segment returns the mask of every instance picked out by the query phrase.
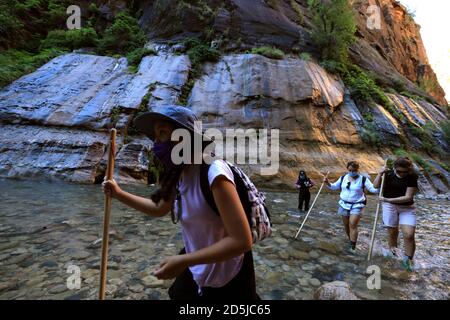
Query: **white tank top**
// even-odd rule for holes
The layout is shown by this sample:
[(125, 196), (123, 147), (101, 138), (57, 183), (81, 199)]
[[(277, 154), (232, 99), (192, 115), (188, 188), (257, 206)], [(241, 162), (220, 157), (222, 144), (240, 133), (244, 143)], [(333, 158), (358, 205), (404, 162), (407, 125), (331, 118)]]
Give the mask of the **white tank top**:
[[(223, 223), (219, 215), (213, 211), (203, 196), (200, 185), (200, 165), (189, 165), (184, 169), (180, 178), (179, 193), (180, 191), (182, 206), (182, 213), (180, 218), (180, 222), (186, 253), (190, 253), (212, 245), (225, 237), (226, 233)], [(225, 285), (236, 276), (242, 266), (244, 254), (219, 263), (197, 265), (189, 267), (195, 281), (199, 287), (221, 287)], [(211, 186), (216, 177), (223, 175), (234, 184), (233, 173), (224, 160), (214, 160), (211, 165), (208, 174), (209, 185)]]

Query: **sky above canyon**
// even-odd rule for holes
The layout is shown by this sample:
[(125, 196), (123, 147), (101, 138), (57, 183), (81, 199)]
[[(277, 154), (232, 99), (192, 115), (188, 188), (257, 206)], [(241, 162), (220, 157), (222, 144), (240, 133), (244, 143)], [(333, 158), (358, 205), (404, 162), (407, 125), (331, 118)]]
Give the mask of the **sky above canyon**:
[(450, 1), (446, 0), (400, 0), (401, 3), (414, 13), (414, 19), (421, 27), (421, 35), (428, 55), (429, 61), (435, 72), (441, 85), (446, 93), (446, 98), (450, 103), (450, 13)]

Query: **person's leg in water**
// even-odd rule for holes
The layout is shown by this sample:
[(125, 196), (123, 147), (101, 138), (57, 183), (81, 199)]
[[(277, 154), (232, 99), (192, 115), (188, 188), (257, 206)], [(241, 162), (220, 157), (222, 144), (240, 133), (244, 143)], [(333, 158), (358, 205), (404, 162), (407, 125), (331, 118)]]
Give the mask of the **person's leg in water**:
[(349, 223), (350, 217), (348, 216), (342, 216), (342, 219), (345, 231), (349, 240), (350, 240), (350, 228)]
[(306, 189), (304, 198), (305, 200), (305, 211), (307, 212), (309, 210), (309, 206), (310, 200), (311, 195), (309, 190), (307, 190)]
[(412, 262), (415, 252), (416, 245), (415, 244), (415, 228), (414, 226), (404, 225), (400, 225), (404, 241), (405, 250), (405, 254), (406, 256), (403, 260), (403, 266), (409, 271), (413, 271)]
[(356, 214), (351, 214), (349, 220), (349, 230), (350, 228), (349, 236), (351, 245), (351, 249), (354, 250), (356, 249), (356, 245), (358, 237), (358, 226), (361, 216)]
[(304, 200), (305, 202), (305, 199), (303, 191), (300, 190), (299, 193), (299, 199), (298, 210), (301, 211), (302, 211)]
[(398, 244), (398, 239), (399, 231), (398, 227), (389, 227), (387, 228), (388, 236), (388, 242), (389, 248), (394, 256), (396, 256), (396, 252)]

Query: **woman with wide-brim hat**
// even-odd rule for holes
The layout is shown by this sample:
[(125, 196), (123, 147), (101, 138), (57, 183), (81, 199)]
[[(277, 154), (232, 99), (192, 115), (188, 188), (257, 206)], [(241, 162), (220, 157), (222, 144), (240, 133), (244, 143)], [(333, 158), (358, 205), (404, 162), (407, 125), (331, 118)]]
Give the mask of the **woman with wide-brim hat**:
[[(233, 174), (224, 160), (213, 160), (208, 171), (208, 180), (219, 212), (218, 216), (210, 207), (202, 194), (199, 181), (200, 165), (187, 161), (177, 164), (171, 155), (177, 142), (170, 140), (175, 129), (186, 129), (193, 141), (196, 135), (206, 141), (203, 146), (211, 143), (210, 139), (205, 139), (203, 134), (196, 125), (198, 119), (190, 109), (175, 105), (161, 107), (160, 112), (148, 112), (136, 117), (134, 125), (154, 142), (152, 151), (163, 164), (165, 169), (161, 181), (160, 188), (148, 199), (131, 194), (121, 189), (115, 181), (111, 180), (103, 183), (104, 192), (133, 208), (154, 217), (162, 217), (170, 212), (174, 221), (180, 221), (183, 240), (185, 247), (178, 255), (165, 258), (155, 272), (155, 276), (160, 279), (176, 278), (169, 290), (170, 299), (193, 300), (222, 300), (228, 298), (248, 300), (259, 298), (256, 292), (253, 259), (251, 254), (252, 242), (251, 230), (235, 186)], [(191, 156), (183, 159), (195, 159), (195, 151)]]

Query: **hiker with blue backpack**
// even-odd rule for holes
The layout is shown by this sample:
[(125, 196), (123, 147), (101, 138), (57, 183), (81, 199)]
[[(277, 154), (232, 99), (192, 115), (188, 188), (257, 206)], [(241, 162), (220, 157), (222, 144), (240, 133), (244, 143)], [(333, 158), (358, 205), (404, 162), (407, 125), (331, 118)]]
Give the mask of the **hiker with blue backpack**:
[(231, 298), (245, 300), (259, 300), (256, 290), (254, 267), (251, 248), (254, 242), (270, 235), (270, 218), (262, 193), (258, 192), (246, 175), (240, 169), (221, 159), (216, 159), (210, 165), (204, 162), (200, 164), (188, 163), (175, 164), (171, 156), (173, 148), (178, 142), (171, 140), (174, 129), (187, 129), (193, 142), (195, 135), (200, 135), (205, 142), (203, 148), (213, 142), (194, 126), (198, 119), (190, 109), (175, 105), (162, 107), (160, 112), (147, 112), (137, 117), (134, 122), (136, 128), (145, 134), (154, 142), (152, 150), (164, 167), (159, 189), (149, 199), (130, 194), (122, 190), (115, 181), (110, 180), (103, 183), (104, 192), (133, 208), (155, 217), (162, 217), (170, 212), (174, 223), (180, 223), (184, 247), (179, 254), (164, 259), (154, 274), (159, 279), (177, 278), (169, 289), (169, 298), (179, 300), (221, 300)]
[(376, 193), (379, 191), (373, 185), (369, 178), (363, 175), (359, 171), (360, 164), (354, 160), (347, 163), (347, 168), (348, 172), (342, 176), (334, 183), (330, 183), (326, 176), (323, 180), (330, 190), (341, 190), (338, 210), (338, 214), (342, 217), (344, 227), (350, 243), (349, 248), (350, 253), (355, 253), (358, 236), (358, 226), (361, 216), (366, 205), (365, 189), (372, 193)]

